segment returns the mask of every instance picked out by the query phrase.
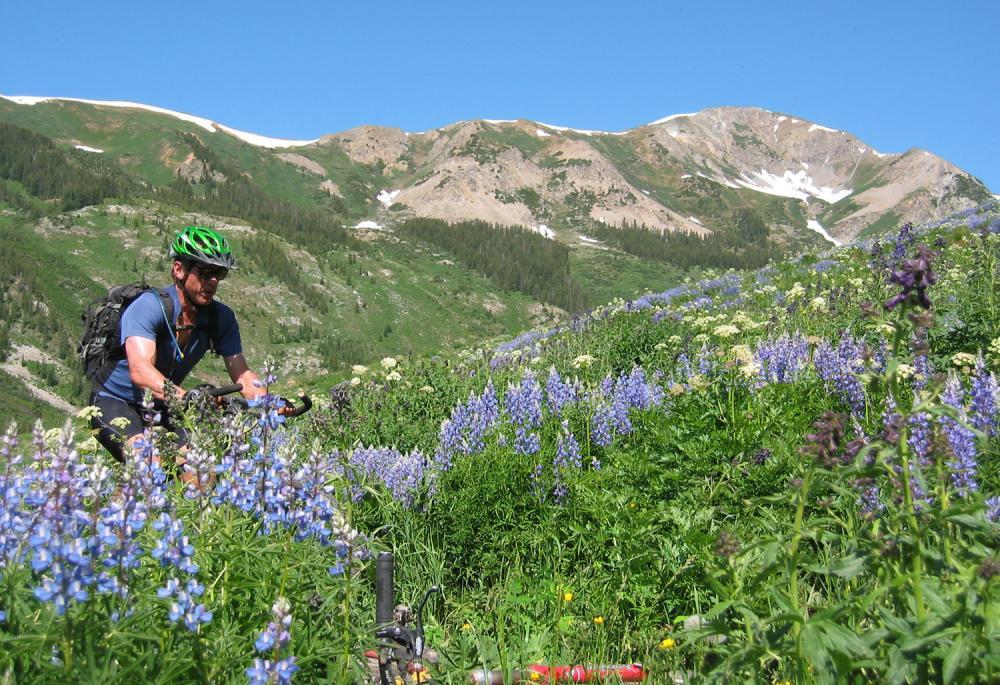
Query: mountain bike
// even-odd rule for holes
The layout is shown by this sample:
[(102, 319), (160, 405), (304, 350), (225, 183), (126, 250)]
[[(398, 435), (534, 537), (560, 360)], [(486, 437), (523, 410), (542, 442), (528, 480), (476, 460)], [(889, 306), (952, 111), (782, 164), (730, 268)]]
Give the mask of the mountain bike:
[[(376, 560), (376, 636), (382, 643), (378, 649), (366, 652), (373, 685), (400, 685), (433, 684), (435, 680), (428, 667), (438, 662), (436, 651), (427, 647), (423, 627), (423, 611), (431, 595), (440, 592), (440, 587), (432, 586), (426, 592), (414, 613), (407, 605), (394, 605), (394, 558), (391, 552), (382, 552)], [(477, 669), (464, 677), (465, 681), (473, 685), (514, 685), (522, 683), (627, 683), (644, 681), (649, 674), (640, 664), (596, 665), (549, 665), (536, 663), (525, 666), (508, 673), (502, 670)]]

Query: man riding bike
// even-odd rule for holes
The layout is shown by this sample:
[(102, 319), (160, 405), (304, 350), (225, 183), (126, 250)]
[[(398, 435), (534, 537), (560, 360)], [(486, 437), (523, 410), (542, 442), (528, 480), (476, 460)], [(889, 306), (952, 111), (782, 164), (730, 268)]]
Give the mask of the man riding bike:
[[(171, 420), (164, 396), (164, 382), (169, 380), (178, 399), (186, 395), (180, 384), (210, 348), (220, 355), (233, 382), (242, 384), (244, 398), (253, 399), (265, 393), (255, 385), (258, 376), (251, 370), (243, 354), (239, 328), (233, 309), (215, 300), (218, 284), (237, 266), (227, 239), (213, 229), (189, 225), (175, 236), (170, 248), (172, 286), (167, 286), (163, 295), (155, 289), (145, 292), (127, 307), (121, 317), (121, 340), (125, 354), (104, 383), (95, 383), (89, 402), (102, 412), (90, 421), (100, 443), (121, 463), (149, 420), (158, 415), (158, 423), (178, 435), (180, 446), (186, 445), (185, 431)], [(152, 416), (140, 405), (146, 388), (155, 398)], [(168, 322), (163, 300), (164, 294), (172, 299), (173, 320)], [(121, 430), (111, 422), (119, 416), (128, 422)]]

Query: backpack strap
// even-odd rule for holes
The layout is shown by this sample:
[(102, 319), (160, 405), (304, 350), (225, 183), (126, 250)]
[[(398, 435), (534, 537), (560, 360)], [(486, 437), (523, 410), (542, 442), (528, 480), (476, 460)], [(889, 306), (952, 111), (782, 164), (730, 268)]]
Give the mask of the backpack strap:
[(169, 290), (170, 286), (162, 288), (157, 288), (156, 291), (162, 299), (164, 315), (168, 327), (173, 328), (174, 316), (174, 306), (172, 297), (170, 295)]

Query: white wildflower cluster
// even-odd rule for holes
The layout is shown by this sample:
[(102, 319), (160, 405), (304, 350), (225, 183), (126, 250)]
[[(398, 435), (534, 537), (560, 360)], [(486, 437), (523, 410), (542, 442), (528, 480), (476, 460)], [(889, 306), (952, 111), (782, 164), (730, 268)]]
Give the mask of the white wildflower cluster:
[(731, 324), (724, 324), (719, 326), (718, 326), (713, 330), (713, 334), (718, 337), (725, 338), (733, 337), (740, 334), (740, 330), (738, 327)]
[(795, 282), (792, 288), (786, 293), (786, 297), (787, 301), (791, 302), (796, 300), (800, 298), (805, 295), (805, 290), (801, 283)]
[(751, 331), (766, 325), (765, 323), (755, 321), (746, 313), (742, 311), (737, 311), (732, 317), (730, 323), (733, 325), (738, 327), (742, 331)]
[(952, 365), (959, 369), (963, 374), (969, 374), (976, 365), (976, 356), (966, 352), (960, 352), (953, 355), (951, 360)]
[(582, 368), (586, 368), (592, 365), (595, 359), (592, 355), (588, 354), (583, 354), (576, 357), (571, 364), (573, 368), (579, 369)]

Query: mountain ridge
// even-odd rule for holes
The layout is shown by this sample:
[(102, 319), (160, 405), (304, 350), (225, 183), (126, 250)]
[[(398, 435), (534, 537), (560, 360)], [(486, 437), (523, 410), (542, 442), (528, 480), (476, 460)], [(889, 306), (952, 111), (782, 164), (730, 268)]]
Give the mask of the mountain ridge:
[[(839, 244), (903, 221), (926, 221), (977, 205), (991, 195), (979, 180), (931, 152), (914, 148), (900, 153), (882, 153), (850, 133), (787, 114), (757, 108), (725, 106), (669, 116), (624, 131), (607, 132), (552, 125), (528, 119), (505, 120), (473, 119), (415, 133), (392, 127), (364, 125), (310, 140), (277, 139), (234, 129), (205, 118), (139, 103), (21, 96), (0, 96), (20, 106), (71, 103), (93, 107), (143, 110), (193, 124), (198, 131), (220, 132), (315, 177), (312, 189), (332, 199), (345, 199), (353, 182), (353, 219), (389, 223), (409, 217), (428, 217), (450, 222), (481, 221), (498, 225), (521, 225), (571, 241), (595, 226), (642, 226), (657, 233), (678, 232), (706, 236), (728, 230), (732, 211), (749, 206), (763, 214), (777, 240), (794, 243), (816, 233)], [(195, 183), (210, 173), (201, 160), (176, 158), (171, 140), (160, 145), (167, 173)], [(101, 135), (88, 135), (64, 141), (90, 152), (103, 151)]]

